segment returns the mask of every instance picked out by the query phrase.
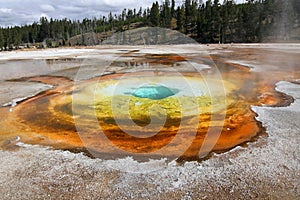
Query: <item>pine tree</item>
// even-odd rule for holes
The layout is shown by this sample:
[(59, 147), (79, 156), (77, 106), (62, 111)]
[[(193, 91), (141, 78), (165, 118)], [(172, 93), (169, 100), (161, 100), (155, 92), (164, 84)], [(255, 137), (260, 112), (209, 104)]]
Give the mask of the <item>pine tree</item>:
[(161, 14), (162, 24), (161, 22), (162, 27), (170, 28), (171, 26), (172, 15), (171, 14), (170, 4), (169, 0), (166, 0), (163, 4)]
[(153, 4), (150, 11), (150, 22), (152, 26), (159, 26), (160, 24), (160, 17), (159, 6), (158, 2), (154, 3)]
[(41, 42), (45, 39), (48, 38), (49, 38), (49, 25), (48, 21), (46, 17), (41, 17), (40, 20), (40, 30), (38, 36), (38, 41)]
[(208, 0), (206, 3), (204, 11), (205, 14), (204, 15), (205, 20), (204, 29), (204, 43), (211, 43), (213, 41), (212, 28), (212, 11), (211, 0)]
[(22, 41), (21, 40), (21, 36), (20, 29), (19, 27), (15, 27), (14, 29), (13, 27), (13, 37), (12, 35), (13, 39), (12, 37), (13, 44), (16, 49), (19, 48), (20, 45)]
[(191, 23), (191, 31), (193, 35), (195, 35), (197, 30), (197, 21), (198, 9), (198, 5), (197, 0), (193, 0), (191, 3), (190, 11)]
[(179, 32), (184, 32), (184, 27), (185, 17), (185, 13), (183, 5), (182, 7), (179, 7), (178, 5), (176, 17), (177, 17), (177, 30), (181, 31)]
[(191, 23), (192, 19), (190, 18), (192, 18), (191, 13), (191, 0), (185, 0), (184, 9), (185, 7), (185, 25), (184, 23), (185, 29), (185, 33), (188, 34), (190, 33), (191, 29)]
[(220, 7), (219, 0), (214, 0), (213, 6), (212, 9), (212, 26), (211, 30), (212, 34), (212, 38), (214, 43), (219, 42), (220, 44), (220, 40), (221, 24)]
[(4, 42), (3, 32), (1, 28), (0, 31), (0, 51), (2, 51), (3, 50)]
[(199, 5), (197, 17), (197, 40), (202, 43), (205, 42), (205, 38), (204, 36), (205, 30), (204, 32), (205, 28), (204, 25), (206, 24), (204, 12), (205, 7), (203, 3), (200, 7)]
[(172, 18), (175, 18), (175, 13), (176, 15), (175, 10), (175, 0), (172, 0), (171, 7), (171, 14)]

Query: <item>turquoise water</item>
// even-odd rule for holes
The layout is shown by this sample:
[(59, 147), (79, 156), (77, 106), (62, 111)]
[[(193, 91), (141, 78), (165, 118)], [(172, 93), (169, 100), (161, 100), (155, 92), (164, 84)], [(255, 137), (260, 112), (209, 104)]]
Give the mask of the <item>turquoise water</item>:
[(167, 87), (160, 85), (146, 85), (148, 86), (143, 86), (139, 88), (136, 89), (132, 94), (133, 96), (141, 98), (146, 98), (156, 100), (158, 100), (163, 99), (174, 95), (179, 92), (178, 91), (177, 89), (171, 89)]

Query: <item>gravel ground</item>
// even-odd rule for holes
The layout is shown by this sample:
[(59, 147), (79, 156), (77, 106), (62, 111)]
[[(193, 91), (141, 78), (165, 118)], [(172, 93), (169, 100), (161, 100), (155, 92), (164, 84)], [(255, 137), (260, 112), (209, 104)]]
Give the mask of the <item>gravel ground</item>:
[(32, 97), (36, 95), (41, 92), (45, 91), (51, 88), (53, 86), (40, 83), (20, 82), (16, 82), (0, 81), (0, 106), (5, 105), (10, 105), (15, 106), (18, 102), (30, 97)]

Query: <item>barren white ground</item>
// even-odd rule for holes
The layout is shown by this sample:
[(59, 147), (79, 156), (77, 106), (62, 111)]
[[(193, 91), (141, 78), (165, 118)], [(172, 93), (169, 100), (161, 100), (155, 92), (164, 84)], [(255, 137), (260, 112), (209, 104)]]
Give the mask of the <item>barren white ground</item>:
[(237, 147), (227, 153), (216, 154), (210, 159), (199, 163), (191, 161), (179, 166), (176, 162), (167, 163), (163, 160), (146, 163), (138, 163), (130, 158), (117, 160), (109, 160), (91, 159), (81, 154), (74, 154), (67, 151), (52, 150), (49, 148), (16, 143), (20, 148), (15, 151), (0, 151), (0, 199), (295, 199), (300, 198), (300, 112), (300, 85), (280, 81), (277, 85), (277, 90), (293, 96), (296, 101), (288, 107), (275, 108), (265, 107), (255, 107), (251, 108), (258, 114), (257, 119), (262, 122), (268, 133), (268, 137), (261, 137), (255, 142), (249, 143), (247, 147)]

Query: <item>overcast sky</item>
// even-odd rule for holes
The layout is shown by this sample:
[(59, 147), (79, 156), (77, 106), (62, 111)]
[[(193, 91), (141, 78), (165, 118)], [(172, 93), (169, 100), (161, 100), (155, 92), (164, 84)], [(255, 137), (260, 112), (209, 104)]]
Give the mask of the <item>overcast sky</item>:
[[(34, 22), (35, 21), (39, 21), (40, 17), (45, 16), (49, 19), (51, 17), (57, 19), (65, 18), (72, 19), (82, 19), (86, 17), (90, 18), (93, 17), (98, 17), (101, 15), (106, 15), (110, 12), (116, 13), (120, 13), (123, 8), (135, 8), (139, 9), (141, 7), (145, 8), (150, 7), (155, 0), (47, 0), (0, 0), (0, 26), (5, 26), (22, 25)], [(176, 2), (181, 2), (181, 0), (176, 0)], [(161, 3), (161, 0), (157, 1)], [(219, 2), (223, 2), (222, 0)]]

